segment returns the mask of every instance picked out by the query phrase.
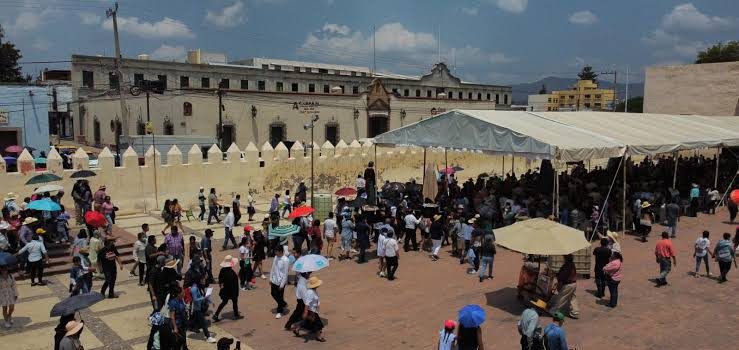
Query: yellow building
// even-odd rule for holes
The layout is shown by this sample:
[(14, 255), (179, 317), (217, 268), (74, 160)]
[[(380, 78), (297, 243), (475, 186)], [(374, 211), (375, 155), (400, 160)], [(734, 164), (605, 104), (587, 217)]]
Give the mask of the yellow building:
[(599, 89), (597, 83), (590, 80), (580, 80), (569, 90), (553, 91), (547, 99), (547, 111), (569, 111), (590, 110), (595, 111), (610, 110), (612, 104), (614, 100), (614, 90), (608, 89)]

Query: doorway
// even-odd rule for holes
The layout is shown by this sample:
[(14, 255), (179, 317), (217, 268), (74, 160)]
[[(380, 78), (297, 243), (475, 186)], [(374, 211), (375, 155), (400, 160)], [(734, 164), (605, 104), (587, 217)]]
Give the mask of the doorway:
[(385, 132), (389, 131), (389, 116), (382, 114), (371, 114), (368, 120), (368, 133), (367, 137), (372, 138)]
[(223, 130), (222, 141), (223, 151), (225, 152), (231, 145), (234, 141), (234, 136), (235, 134), (233, 125), (224, 125), (222, 126)]
[(339, 140), (339, 125), (336, 123), (330, 123), (325, 126), (325, 137), (326, 141), (330, 142), (335, 147)]
[(101, 128), (99, 120), (96, 117), (93, 121), (93, 130), (94, 142), (95, 146), (100, 146), (101, 144)]
[(270, 145), (274, 148), (281, 142), (285, 141), (286, 137), (286, 127), (284, 123), (274, 123), (270, 125), (269, 139)]

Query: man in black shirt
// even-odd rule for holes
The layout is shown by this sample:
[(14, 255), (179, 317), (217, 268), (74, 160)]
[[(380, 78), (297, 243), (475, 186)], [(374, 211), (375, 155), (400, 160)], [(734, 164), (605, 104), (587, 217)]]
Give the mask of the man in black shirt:
[(595, 262), (594, 271), (595, 281), (597, 289), (596, 293), (596, 297), (600, 298), (604, 297), (604, 293), (606, 284), (606, 277), (603, 271), (603, 267), (609, 262), (612, 252), (607, 246), (609, 242), (607, 238), (602, 238), (600, 242), (600, 247), (594, 248), (593, 254), (595, 257)]
[(357, 263), (366, 263), (366, 251), (369, 247), (370, 243), (370, 227), (367, 223), (367, 219), (365, 215), (362, 215), (359, 220), (355, 227), (355, 230), (357, 234), (357, 245), (359, 249), (359, 253)]
[(117, 276), (116, 262), (122, 271), (123, 269), (123, 265), (119, 258), (119, 254), (115, 246), (115, 239), (107, 239), (103, 248), (98, 252), (98, 261), (100, 261), (105, 278), (101, 291), (101, 294), (105, 295), (108, 289), (108, 298), (117, 298), (118, 296), (114, 294), (114, 289)]

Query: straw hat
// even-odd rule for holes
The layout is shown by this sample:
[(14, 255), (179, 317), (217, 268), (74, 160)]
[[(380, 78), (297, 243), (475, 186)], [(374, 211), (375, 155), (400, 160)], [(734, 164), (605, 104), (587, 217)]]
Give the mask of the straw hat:
[(46, 233), (46, 232), (47, 231), (42, 228), (37, 228), (35, 232), (38, 235), (42, 235)]
[(106, 186), (105, 185), (101, 185), (99, 188), (99, 190), (106, 190)]
[(533, 305), (541, 309), (547, 310), (547, 303), (544, 301), (540, 299), (535, 300), (537, 301), (530, 301)]
[(34, 223), (38, 221), (39, 220), (34, 217), (28, 217), (24, 219), (23, 224), (24, 225), (28, 225)]
[(321, 280), (317, 278), (319, 277), (313, 276), (309, 278), (307, 282), (307, 288), (312, 289), (319, 287), (322, 283), (322, 280)]
[(219, 266), (223, 268), (224, 267), (232, 267), (232, 261), (233, 257), (230, 255), (226, 255), (228, 256), (225, 256), (223, 261)]
[(84, 326), (84, 322), (79, 322), (75, 320), (72, 320), (67, 323), (65, 327), (66, 331), (65, 337), (66, 336), (71, 336), (76, 334), (80, 332)]
[(649, 201), (645, 201), (641, 204), (641, 208), (646, 208), (651, 206), (651, 203), (647, 202)]
[(441, 219), (442, 216), (438, 214), (437, 214), (433, 216), (433, 220), (435, 221), (439, 221), (437, 220)]
[(611, 231), (607, 231), (606, 235), (608, 235), (606, 236), (614, 241), (617, 241), (619, 238), (619, 234), (616, 232)]
[(81, 254), (89, 254), (89, 248), (86, 246), (81, 248), (80, 247), (79, 252)]
[(167, 261), (164, 266), (164, 268), (167, 268), (172, 269), (176, 268), (179, 262), (179, 260), (177, 259), (174, 259)]
[(18, 195), (13, 192), (9, 192), (4, 199), (5, 201), (16, 200), (18, 197)]

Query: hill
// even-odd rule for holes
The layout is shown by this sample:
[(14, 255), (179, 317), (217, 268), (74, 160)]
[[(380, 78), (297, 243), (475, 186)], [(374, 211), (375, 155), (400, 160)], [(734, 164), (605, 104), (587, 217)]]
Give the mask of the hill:
[[(556, 90), (566, 90), (576, 83), (577, 79), (573, 78), (551, 77), (547, 77), (531, 83), (524, 83), (511, 85), (512, 89), (512, 100), (514, 104), (527, 104), (528, 95), (537, 94), (544, 84), (548, 92)], [(644, 86), (643, 82), (629, 84), (629, 97), (643, 96), (644, 92)], [(625, 96), (625, 84), (619, 83), (617, 87), (619, 100), (623, 100)], [(599, 86), (603, 88), (609, 89), (613, 87), (613, 83), (605, 80), (599, 80)]]

